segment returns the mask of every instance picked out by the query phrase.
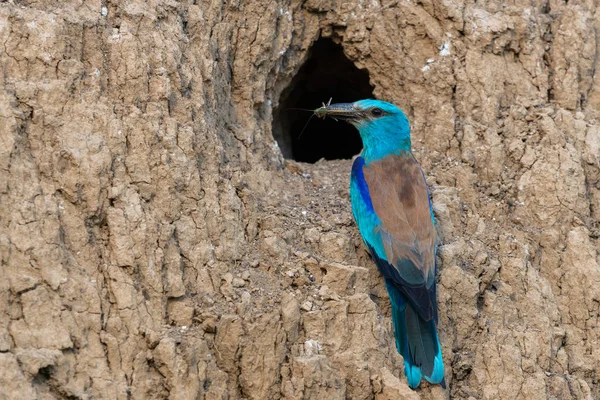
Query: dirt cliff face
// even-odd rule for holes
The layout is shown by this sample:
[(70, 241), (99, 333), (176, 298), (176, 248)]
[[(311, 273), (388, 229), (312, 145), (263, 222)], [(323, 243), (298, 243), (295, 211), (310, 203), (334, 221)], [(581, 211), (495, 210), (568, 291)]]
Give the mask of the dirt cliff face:
[[(0, 270), (0, 398), (266, 399), (533, 398), (579, 399), (600, 397), (600, 261), (598, 253), (600, 201), (600, 75), (597, 71), (600, 34), (600, 6), (594, 1), (541, 0), (528, 2), (438, 0), (364, 1), (360, 0), (254, 1), (60, 1), (16, 1), (0, 2)], [(442, 244), (439, 250), (439, 324), (449, 391), (423, 384), (415, 393), (407, 387), (401, 358), (395, 350), (385, 288), (360, 239), (352, 218), (348, 196), (349, 159), (305, 164), (284, 160), (272, 134), (273, 111), (319, 37), (331, 38), (356, 67), (367, 71), (376, 97), (397, 103), (411, 119), (414, 151), (430, 184)]]

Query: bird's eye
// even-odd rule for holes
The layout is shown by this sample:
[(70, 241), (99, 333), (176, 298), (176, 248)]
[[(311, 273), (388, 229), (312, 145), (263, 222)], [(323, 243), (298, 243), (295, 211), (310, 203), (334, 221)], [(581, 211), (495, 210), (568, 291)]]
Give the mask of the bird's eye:
[(377, 116), (381, 116), (383, 113), (383, 111), (379, 108), (375, 108), (371, 110), (372, 115)]

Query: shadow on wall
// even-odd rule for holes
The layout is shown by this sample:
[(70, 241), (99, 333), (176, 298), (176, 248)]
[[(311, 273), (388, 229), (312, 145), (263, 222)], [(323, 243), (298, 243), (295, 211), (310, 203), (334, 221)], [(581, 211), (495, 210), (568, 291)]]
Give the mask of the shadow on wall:
[(282, 92), (279, 103), (273, 114), (273, 134), (285, 158), (303, 162), (313, 163), (322, 158), (329, 160), (336, 159), (350, 159), (361, 151), (363, 145), (355, 128), (348, 124), (328, 118), (324, 120), (314, 118), (307, 124), (312, 113), (292, 109), (301, 108), (312, 110), (319, 107), (331, 98), (334, 103), (354, 101), (373, 97), (373, 88), (369, 82), (368, 70), (360, 70), (344, 55), (342, 47), (331, 40), (320, 38), (312, 47), (305, 63), (286, 89)]

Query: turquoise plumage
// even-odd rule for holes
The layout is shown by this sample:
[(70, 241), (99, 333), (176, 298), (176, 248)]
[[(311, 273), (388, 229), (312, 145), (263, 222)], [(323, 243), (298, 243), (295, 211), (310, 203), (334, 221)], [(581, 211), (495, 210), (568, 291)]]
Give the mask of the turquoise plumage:
[(408, 120), (402, 111), (391, 103), (375, 100), (363, 100), (352, 103), (326, 105), (316, 111), (319, 117), (329, 116), (345, 120), (358, 128), (364, 147), (362, 153), (353, 163), (350, 184), (350, 194), (353, 214), (363, 239), (384, 278), (391, 304), (392, 319), (397, 350), (404, 358), (405, 374), (411, 389), (418, 387), (422, 378), (445, 388), (444, 369), (440, 343), (436, 329), (437, 319), (435, 261), (436, 236), (432, 209), (424, 176), (411, 151), (410, 128)]

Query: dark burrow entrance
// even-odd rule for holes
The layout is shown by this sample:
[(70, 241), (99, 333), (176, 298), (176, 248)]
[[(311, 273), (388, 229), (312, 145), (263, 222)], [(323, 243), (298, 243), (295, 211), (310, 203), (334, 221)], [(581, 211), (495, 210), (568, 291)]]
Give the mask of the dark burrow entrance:
[(329, 118), (322, 120), (315, 117), (304, 128), (312, 113), (304, 111), (293, 110), (293, 108), (316, 109), (331, 98), (333, 103), (348, 102), (373, 97), (373, 88), (369, 82), (369, 76), (367, 70), (359, 70), (351, 61), (346, 58), (340, 45), (335, 44), (332, 40), (321, 38), (312, 46), (307, 60), (286, 89), (282, 92), (279, 104), (273, 115), (273, 134), (285, 158), (305, 162), (313, 163), (322, 158), (329, 160), (336, 159), (350, 159), (361, 151), (362, 145), (359, 134), (354, 127), (341, 121), (337, 122)]

